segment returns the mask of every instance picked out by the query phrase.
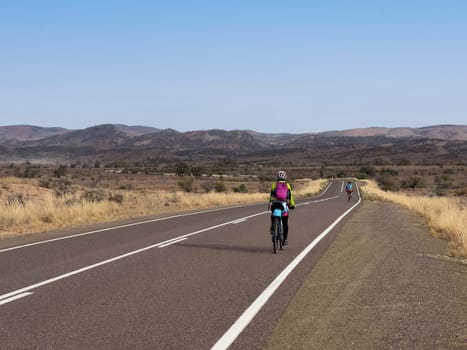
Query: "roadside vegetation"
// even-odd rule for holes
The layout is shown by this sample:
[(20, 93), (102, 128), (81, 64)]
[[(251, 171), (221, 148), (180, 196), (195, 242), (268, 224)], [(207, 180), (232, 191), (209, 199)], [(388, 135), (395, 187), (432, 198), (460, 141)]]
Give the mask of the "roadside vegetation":
[(467, 219), (466, 200), (460, 197), (433, 197), (417, 195), (410, 195), (398, 192), (382, 191), (374, 181), (364, 180), (361, 187), (363, 194), (365, 200), (384, 200), (398, 203), (419, 214), (425, 219), (431, 229), (434, 236), (444, 238), (449, 241), (449, 246), (450, 254), (455, 257), (467, 257)]

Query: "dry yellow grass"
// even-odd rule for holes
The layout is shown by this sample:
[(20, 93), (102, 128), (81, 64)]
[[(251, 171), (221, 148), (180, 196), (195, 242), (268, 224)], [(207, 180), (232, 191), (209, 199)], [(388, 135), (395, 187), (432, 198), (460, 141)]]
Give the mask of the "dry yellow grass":
[(0, 236), (29, 232), (36, 232), (78, 225), (112, 221), (141, 216), (161, 214), (202, 208), (233, 205), (248, 202), (266, 201), (267, 197), (263, 194), (213, 193), (198, 195), (192, 193), (159, 191), (154, 193), (128, 193), (123, 195), (122, 203), (106, 200), (98, 202), (93, 202), (73, 200), (68, 197), (57, 197), (49, 193), (36, 200), (28, 200), (23, 203), (0, 204)]
[[(72, 195), (57, 197), (52, 190), (38, 187), (37, 182), (31, 179), (4, 178), (0, 179), (0, 189), (4, 189), (0, 196), (0, 237), (22, 233), (30, 233), (88, 224), (113, 221), (137, 217), (153, 215), (161, 215), (176, 212), (206, 208), (211, 208), (250, 203), (268, 202), (269, 193), (237, 193), (231, 192), (190, 193), (179, 191), (152, 190), (148, 189), (141, 191), (128, 191), (120, 192), (121, 200), (115, 201), (106, 199), (101, 201), (87, 201), (80, 198), (80, 189)], [(321, 190), (326, 182), (325, 180), (312, 181), (306, 179), (297, 181), (295, 193), (296, 197), (315, 194)]]
[(448, 197), (409, 196), (399, 193), (387, 192), (380, 190), (374, 181), (364, 181), (362, 188), (365, 199), (378, 199), (391, 201), (402, 205), (424, 217), (435, 236), (446, 238), (449, 240), (450, 251), (452, 256), (467, 257), (467, 212), (465, 208), (465, 203), (462, 202), (460, 198)]
[(294, 193), (296, 197), (312, 196), (318, 194), (324, 189), (328, 182), (328, 180), (322, 179), (315, 180), (305, 179), (299, 179), (294, 181), (293, 185)]

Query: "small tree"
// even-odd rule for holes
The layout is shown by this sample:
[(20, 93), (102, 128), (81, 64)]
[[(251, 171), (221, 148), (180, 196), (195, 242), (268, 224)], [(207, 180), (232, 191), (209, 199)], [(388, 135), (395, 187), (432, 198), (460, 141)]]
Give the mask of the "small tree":
[(226, 186), (224, 182), (222, 181), (220, 181), (215, 184), (215, 191), (218, 192), (226, 192)]
[(201, 188), (207, 193), (211, 191), (215, 188), (214, 182), (210, 180), (206, 180), (208, 181), (203, 181), (201, 184)]
[(247, 193), (248, 191), (248, 189), (245, 184), (241, 183), (243, 184), (241, 184), (237, 187), (234, 188), (233, 191), (239, 193)]
[(186, 177), (184, 178), (178, 182), (178, 186), (182, 188), (185, 192), (192, 192), (193, 190), (194, 179), (191, 177)]
[(61, 164), (54, 170), (53, 175), (56, 178), (60, 178), (65, 176), (66, 174), (66, 166), (62, 164)]
[(376, 174), (376, 168), (372, 166), (364, 166), (360, 168), (359, 173), (364, 174), (368, 175), (367, 176), (366, 178), (370, 177), (374, 177)]
[(201, 166), (192, 166), (191, 169), (191, 174), (196, 177), (200, 177), (202, 175), (203, 171), (203, 167)]
[(175, 169), (175, 173), (179, 176), (189, 175), (190, 173), (190, 167), (185, 163), (177, 163)]

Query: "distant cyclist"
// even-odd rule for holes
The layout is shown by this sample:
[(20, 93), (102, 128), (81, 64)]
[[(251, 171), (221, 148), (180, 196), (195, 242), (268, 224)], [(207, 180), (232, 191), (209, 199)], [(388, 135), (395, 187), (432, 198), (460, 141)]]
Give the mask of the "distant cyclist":
[(353, 186), (351, 182), (352, 181), (348, 181), (348, 182), (345, 187), (345, 190), (349, 197), (349, 199), (352, 194), (353, 190)]
[[(270, 211), (275, 205), (282, 205), (283, 209), (282, 220), (284, 232), (284, 245), (288, 244), (287, 240), (288, 234), (288, 221), (289, 209), (295, 209), (295, 203), (292, 191), (291, 185), (287, 181), (287, 175), (285, 171), (281, 170), (276, 173), (276, 182), (272, 182), (269, 201), (269, 207)], [(271, 234), (272, 230), (273, 217), (271, 214)]]

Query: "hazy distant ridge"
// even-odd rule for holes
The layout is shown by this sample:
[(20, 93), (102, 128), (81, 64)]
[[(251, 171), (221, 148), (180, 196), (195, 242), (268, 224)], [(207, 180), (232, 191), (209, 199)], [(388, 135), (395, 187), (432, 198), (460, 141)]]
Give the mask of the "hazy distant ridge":
[(396, 138), (409, 137), (421, 137), (433, 139), (463, 140), (467, 140), (467, 125), (438, 125), (419, 128), (406, 128), (408, 127), (394, 128), (373, 127), (365, 128), (358, 128), (340, 131), (331, 131), (320, 133), (320, 135), (327, 136), (343, 136), (354, 137), (377, 136), (383, 136)]
[(255, 139), (261, 142), (276, 144), (287, 143), (303, 136), (316, 135), (334, 137), (338, 136), (351, 137), (383, 136), (392, 138), (419, 137), (434, 139), (461, 140), (467, 140), (467, 125), (439, 125), (417, 128), (409, 128), (405, 127), (395, 128), (375, 127), (328, 131), (316, 133), (311, 132), (298, 134), (284, 133), (264, 133), (248, 130), (227, 131), (223, 130), (205, 130), (182, 132), (170, 129), (161, 129), (144, 126), (131, 126), (120, 124), (103, 124), (84, 129), (72, 130), (56, 127), (45, 127), (25, 125), (0, 126), (0, 144), (22, 141), (35, 141), (57, 136), (49, 142), (59, 144), (68, 143), (74, 143), (80, 140), (91, 141), (95, 138), (121, 138), (138, 137), (163, 131), (177, 135), (177, 137), (184, 136), (188, 139), (203, 141), (211, 137), (224, 137), (229, 133), (238, 135), (242, 132), (248, 133)]
[(442, 125), (419, 128), (385, 128), (375, 127), (313, 133), (292, 134), (286, 133), (261, 133), (249, 130), (237, 130), (229, 131), (216, 129), (181, 132), (171, 129), (160, 129), (142, 126), (130, 126), (118, 124), (104, 124), (78, 130), (69, 130), (61, 128), (43, 128), (35, 126), (10, 126), (0, 127), (0, 162), (21, 162), (26, 160), (51, 163), (80, 161), (85, 162), (98, 160), (107, 163), (117, 160), (125, 160), (133, 162), (143, 162), (149, 160), (157, 162), (189, 161), (193, 162), (214, 161), (220, 157), (231, 156), (257, 161), (275, 162), (284, 160), (291, 163), (334, 164), (348, 163), (413, 164), (467, 164), (467, 125)]
[(64, 134), (72, 131), (64, 128), (54, 127), (46, 128), (48, 127), (42, 127), (27, 125), (14, 125), (10, 126), (0, 126), (0, 143), (43, 139), (51, 136)]

